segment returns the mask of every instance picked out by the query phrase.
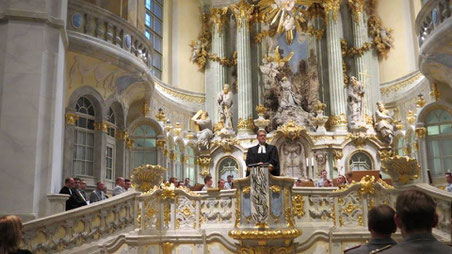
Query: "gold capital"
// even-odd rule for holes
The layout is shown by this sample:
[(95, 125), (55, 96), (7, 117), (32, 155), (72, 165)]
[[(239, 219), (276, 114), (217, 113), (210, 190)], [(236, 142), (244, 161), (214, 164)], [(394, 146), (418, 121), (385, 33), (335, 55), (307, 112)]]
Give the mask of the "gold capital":
[(336, 24), (341, 1), (339, 0), (326, 0), (322, 3), (322, 7), (324, 8), (326, 15), (326, 24), (328, 24), (328, 20), (330, 17), (330, 11)]
[(240, 29), (244, 21), (247, 26), (249, 25), (249, 20), (253, 17), (254, 5), (250, 5), (247, 1), (243, 0), (238, 3), (230, 6), (231, 10), (235, 16), (237, 21), (237, 27)]
[(95, 130), (99, 130), (106, 133), (108, 132), (109, 123), (104, 121), (100, 122), (95, 122), (94, 125)]
[(226, 12), (227, 14), (228, 7), (223, 7), (225, 8), (212, 8), (210, 11), (210, 20), (214, 25), (215, 28), (218, 33), (221, 34), (223, 30), (223, 28), (227, 21), (227, 17)]
[(348, 0), (349, 6), (353, 16), (356, 23), (359, 23), (359, 19), (362, 12), (363, 12), (364, 4), (364, 0)]
[(66, 113), (66, 117), (65, 115), (66, 120), (66, 124), (71, 125), (75, 125), (75, 123), (78, 118), (78, 116), (76, 114), (72, 113)]

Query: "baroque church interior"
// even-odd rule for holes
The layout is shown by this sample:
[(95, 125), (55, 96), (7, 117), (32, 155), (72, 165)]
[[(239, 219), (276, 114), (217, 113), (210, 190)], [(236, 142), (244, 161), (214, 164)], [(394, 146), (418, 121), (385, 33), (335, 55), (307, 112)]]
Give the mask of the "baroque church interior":
[[(368, 211), (381, 203), (394, 207), (399, 192), (410, 188), (421, 190), (435, 199), (438, 223), (432, 234), (441, 242), (451, 242), (452, 193), (444, 175), (452, 170), (452, 32), (451, 3), (447, 0), (51, 0), (0, 0), (0, 127), (1, 199), (0, 216), (16, 214), (24, 221), (23, 247), (35, 253), (337, 253), (369, 241)], [(257, 145), (257, 130), (265, 130), (267, 142), (278, 149), (280, 177), (269, 176), (266, 166), (253, 168), (248, 178), (246, 159), (250, 148)], [(88, 197), (103, 184), (102, 200), (65, 212), (69, 194), (59, 194), (67, 178), (80, 178), (85, 184)], [(131, 179), (132, 188), (119, 195), (113, 195), (121, 178)], [(232, 177), (233, 188), (222, 188), (222, 181)], [(209, 175), (214, 183), (201, 191)], [(393, 239), (403, 239), (398, 230)], [(260, 196), (265, 204), (255, 201)]]

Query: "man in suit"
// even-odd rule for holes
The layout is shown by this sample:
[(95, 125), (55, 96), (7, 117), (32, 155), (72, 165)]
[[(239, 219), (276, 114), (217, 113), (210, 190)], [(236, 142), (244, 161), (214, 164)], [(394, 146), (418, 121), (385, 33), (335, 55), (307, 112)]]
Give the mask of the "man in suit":
[[(272, 145), (266, 144), (266, 138), (267, 132), (264, 130), (258, 130), (257, 135), (258, 145), (252, 147), (248, 149), (246, 161), (246, 165), (249, 167), (250, 165), (267, 163), (269, 164), (268, 168), (271, 174), (275, 176), (279, 176), (280, 174), (279, 163), (278, 152), (276, 147)], [(248, 169), (246, 175), (249, 176), (249, 171)]]
[(403, 238), (402, 242), (392, 247), (381, 252), (382, 253), (393, 253), (397, 254), (402, 253), (418, 254), (423, 253), (433, 253), (437, 254), (452, 253), (452, 248), (436, 239), (435, 238), (432, 233), (432, 228), (436, 227), (438, 223), (438, 216), (436, 213), (436, 203), (431, 197), (422, 191), (413, 189), (409, 189), (400, 193), (396, 201), (396, 213), (394, 217), (396, 225), (400, 228)]
[(65, 186), (61, 189), (59, 193), (62, 194), (66, 194), (70, 195), (69, 199), (66, 202), (66, 211), (80, 207), (86, 205), (86, 202), (84, 202), (80, 201), (74, 188), (75, 186), (75, 182), (73, 178), (66, 178), (65, 181)]
[(392, 246), (398, 244), (391, 238), (391, 234), (395, 232), (397, 228), (394, 219), (395, 212), (392, 208), (387, 205), (380, 205), (371, 209), (368, 213), (368, 229), (371, 234), (371, 238), (368, 244), (363, 245), (354, 247), (350, 249), (344, 251), (344, 253), (349, 254), (367, 254), (375, 250), (381, 250)]
[(107, 199), (106, 198), (106, 196), (103, 190), (104, 190), (104, 183), (100, 181), (101, 182), (97, 182), (96, 189), (91, 193), (90, 197), (90, 201), (91, 203), (103, 200)]
[(112, 192), (112, 196), (115, 196), (125, 192), (126, 191), (124, 187), (125, 185), (125, 181), (123, 177), (119, 177), (117, 178), (116, 179), (116, 186), (114, 188)]

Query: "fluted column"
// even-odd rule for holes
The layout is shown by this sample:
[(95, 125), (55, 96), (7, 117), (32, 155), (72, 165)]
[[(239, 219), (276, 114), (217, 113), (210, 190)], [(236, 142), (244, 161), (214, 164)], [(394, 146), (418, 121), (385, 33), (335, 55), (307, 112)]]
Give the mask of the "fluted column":
[[(364, 22), (364, 13), (363, 15), (364, 0), (350, 0), (348, 1), (352, 15), (352, 20), (353, 46), (356, 48), (361, 48), (365, 45), (367, 38), (367, 27)], [(372, 114), (373, 103), (372, 102), (371, 97), (374, 96), (370, 91), (371, 91), (369, 83), (369, 71), (367, 68), (368, 65), (367, 62), (369, 51), (364, 51), (364, 54), (356, 54), (354, 57), (355, 75), (358, 79), (365, 87), (365, 114), (371, 116)]]
[[(219, 8), (217, 9), (211, 9), (210, 19), (213, 24), (212, 41), (212, 54), (221, 58), (225, 57), (225, 35), (224, 26), (227, 20), (226, 17), (227, 8)], [(223, 86), (226, 82), (227, 74), (226, 66), (222, 65), (217, 61), (210, 61), (211, 68), (211, 72), (212, 78), (213, 83), (211, 83), (213, 96), (207, 96), (214, 100), (214, 105), (215, 105), (217, 96), (223, 88)], [(211, 119), (214, 119), (214, 122), (217, 123), (219, 119), (217, 107), (213, 107), (209, 110), (211, 115)]]
[(329, 81), (330, 99), (330, 126), (332, 130), (347, 130), (345, 88), (344, 86), (342, 68), (342, 59), (339, 32), (339, 25), (337, 22), (338, 14), (341, 0), (327, 0), (322, 4), (326, 13), (327, 29), (327, 44), (328, 66), (329, 73), (328, 77)]
[(252, 88), (251, 61), (250, 42), (249, 23), (254, 7), (243, 0), (237, 4), (232, 5), (231, 8), (237, 20), (237, 39), (236, 43), (237, 53), (237, 71), (238, 79), (237, 77), (238, 87), (238, 125), (237, 123), (238, 134), (251, 134), (253, 131), (253, 122), (252, 118), (253, 114), (252, 95)]

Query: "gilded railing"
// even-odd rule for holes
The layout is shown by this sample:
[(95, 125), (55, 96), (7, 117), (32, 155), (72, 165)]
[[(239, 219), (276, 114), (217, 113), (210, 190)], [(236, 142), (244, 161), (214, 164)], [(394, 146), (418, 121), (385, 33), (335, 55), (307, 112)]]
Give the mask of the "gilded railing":
[(132, 192), (110, 198), (104, 201), (99, 202), (73, 210), (35, 220), (24, 224), (24, 237), (25, 247), (35, 253), (53, 253), (81, 246), (97, 240), (133, 230), (136, 226), (137, 213), (138, 209), (136, 199), (140, 194), (137, 192)]
[(125, 53), (129, 53), (149, 67), (152, 67), (152, 43), (136, 28), (120, 17), (102, 8), (84, 1), (78, 0), (69, 0), (67, 19), (67, 30), (70, 38), (72, 34), (76, 34), (79, 36), (87, 36), (91, 39), (97, 40), (102, 43), (105, 43), (119, 49)]
[(450, 18), (451, 14), (451, 5), (449, 4), (450, 0), (430, 0), (424, 4), (416, 19), (416, 29), (418, 37), (420, 47), (440, 25)]

